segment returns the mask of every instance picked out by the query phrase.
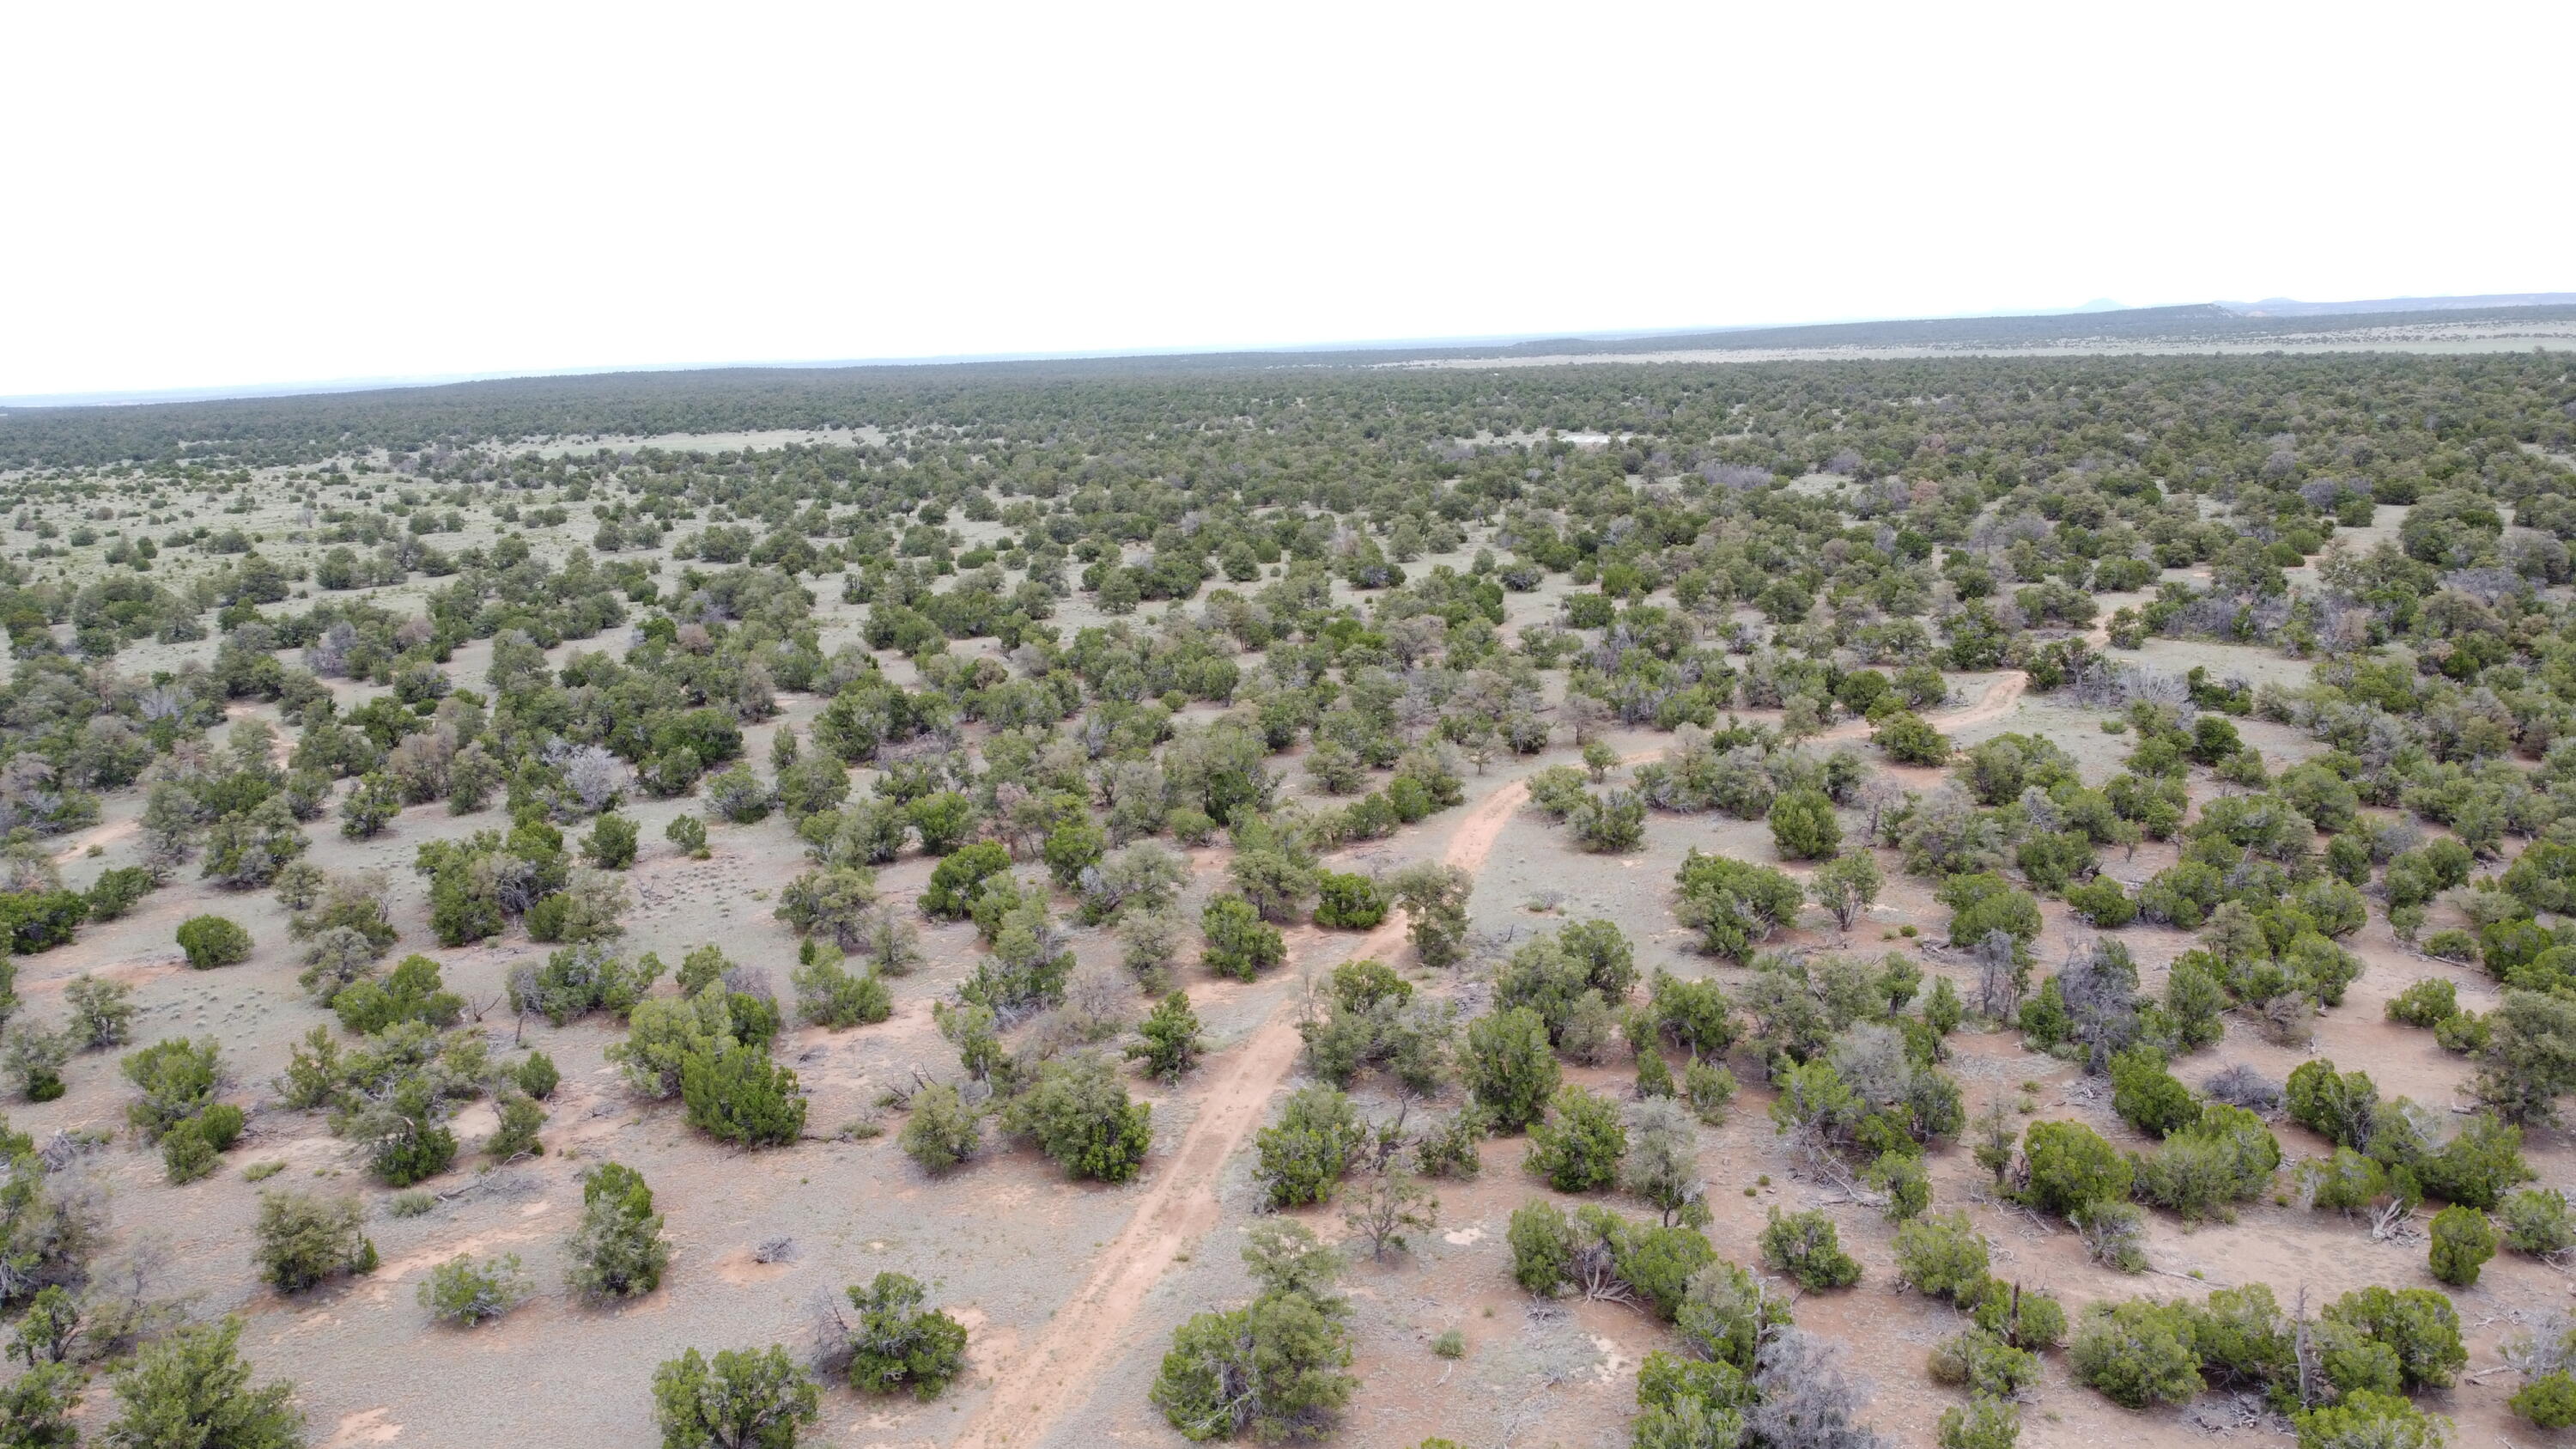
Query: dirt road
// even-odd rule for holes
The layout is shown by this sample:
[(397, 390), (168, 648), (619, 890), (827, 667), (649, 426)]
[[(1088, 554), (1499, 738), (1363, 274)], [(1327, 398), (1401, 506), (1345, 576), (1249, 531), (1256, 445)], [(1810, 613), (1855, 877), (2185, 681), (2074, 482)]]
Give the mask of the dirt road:
[[(1166, 1156), (1146, 1198), (1073, 1299), (1048, 1322), (1002, 1375), (994, 1396), (956, 1442), (960, 1449), (1026, 1449), (1041, 1443), (1057, 1422), (1087, 1395), (1150, 1291), (1188, 1245), (1217, 1224), (1222, 1212), (1217, 1186), (1222, 1167), (1266, 1114), (1267, 1105), (1292, 1072), (1302, 1041), (1285, 1002), (1218, 1069), (1222, 1073), (1175, 1151)], [(1495, 790), (1457, 823), (1442, 859), (1471, 873), (1481, 870), (1504, 827), (1526, 798), (1526, 786), (1516, 780)], [(1397, 913), (1362, 940), (1351, 956), (1388, 958), (1404, 945), (1406, 921)]]
[[(1998, 677), (1975, 704), (1925, 717), (1934, 727), (1947, 731), (1991, 722), (2008, 714), (2027, 688), (2029, 677), (2025, 671), (2009, 671)], [(1869, 738), (1873, 726), (1866, 719), (1853, 719), (1827, 730), (1815, 737), (1815, 741), (1830, 743)]]
[[(994, 1396), (956, 1442), (958, 1449), (1034, 1449), (1090, 1391), (1149, 1293), (1182, 1251), (1219, 1221), (1223, 1209), (1215, 1188), (1222, 1168), (1259, 1122), (1294, 1066), (1302, 1040), (1284, 1002), (1217, 1070), (1221, 1074), (1176, 1150), (1165, 1157), (1144, 1201), (1077, 1293), (1004, 1370)], [(1525, 782), (1512, 781), (1496, 789), (1457, 822), (1442, 858), (1473, 875), (1484, 867), (1502, 831), (1528, 796)], [(1930, 717), (1939, 728), (1952, 729), (1995, 720), (2011, 710), (2028, 682), (2018, 670), (1999, 677), (1974, 706)], [(1392, 957), (1404, 942), (1405, 920), (1393, 913), (1352, 952), (1352, 956)], [(1827, 740), (1867, 737), (1868, 724), (1859, 720), (1821, 736)], [(1630, 757), (1632, 765), (1661, 755), (1654, 751)]]

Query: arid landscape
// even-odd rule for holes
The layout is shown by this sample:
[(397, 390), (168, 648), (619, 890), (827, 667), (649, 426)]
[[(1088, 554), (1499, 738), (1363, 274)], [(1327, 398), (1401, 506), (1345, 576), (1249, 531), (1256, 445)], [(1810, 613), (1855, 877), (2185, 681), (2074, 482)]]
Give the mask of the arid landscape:
[[(1208, 1439), (1484, 1449), (1945, 1449), (2298, 1440), (2303, 1449), (2545, 1443), (2576, 1418), (2576, 1161), (2559, 1113), (2576, 1073), (2576, 707), (2576, 382), (2508, 324), (2352, 321), (2353, 346), (2069, 344), (1904, 353), (1457, 356), (1429, 366), (1226, 359), (575, 379), (0, 416), (0, 616), (12, 647), (0, 755), (13, 990), (0, 1061), (14, 1161), (0, 1205), (1, 1444), (1163, 1446)], [(186, 1441), (152, 1414), (232, 1425)]]

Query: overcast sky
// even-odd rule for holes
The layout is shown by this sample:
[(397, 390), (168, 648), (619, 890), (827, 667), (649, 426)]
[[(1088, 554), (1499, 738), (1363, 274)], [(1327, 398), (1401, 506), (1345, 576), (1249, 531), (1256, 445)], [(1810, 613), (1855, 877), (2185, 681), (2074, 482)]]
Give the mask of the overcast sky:
[(1216, 346), (1641, 328), (2287, 296), (2316, 300), (2576, 288), (2563, 73), (2576, 13), (2570, 4), (1743, 4), (859, 5), (351, 5), (28, 5), (12, 11), (0, 108), (0, 396), (653, 364)]

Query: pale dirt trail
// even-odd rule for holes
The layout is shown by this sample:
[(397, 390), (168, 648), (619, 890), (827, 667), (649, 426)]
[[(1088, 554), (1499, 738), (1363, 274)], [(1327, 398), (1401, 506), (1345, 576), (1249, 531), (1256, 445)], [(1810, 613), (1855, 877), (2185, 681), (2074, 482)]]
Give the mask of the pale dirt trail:
[[(1293, 1068), (1303, 1041), (1283, 1002), (1235, 1053), (1139, 1207), (1080, 1289), (1002, 1372), (994, 1396), (955, 1442), (956, 1449), (1027, 1449), (1042, 1442), (1060, 1419), (1088, 1395), (1148, 1293), (1190, 1243), (1216, 1225), (1223, 1209), (1216, 1193), (1218, 1174), (1263, 1116), (1267, 1105)], [(1526, 783), (1515, 780), (1497, 789), (1458, 821), (1443, 855), (1444, 862), (1474, 874), (1483, 868), (1503, 830), (1527, 797)], [(2000, 719), (2019, 700), (2028, 676), (2014, 671), (1999, 678), (1976, 704), (1930, 718), (1939, 727), (1956, 728)], [(1404, 918), (1392, 915), (1351, 953), (1353, 958), (1390, 955), (1404, 941)], [(1857, 721), (1821, 736), (1827, 740), (1865, 737), (1869, 726)], [(1661, 756), (1652, 750), (1629, 758), (1631, 765)]]
[[(1223, 1209), (1216, 1190), (1221, 1169), (1262, 1118), (1270, 1100), (1293, 1069), (1303, 1041), (1284, 1003), (1236, 1051), (1126, 1227), (1107, 1249), (1088, 1280), (1002, 1373), (993, 1398), (955, 1442), (959, 1449), (1022, 1449), (1040, 1443), (1060, 1419), (1086, 1397), (1151, 1289), (1188, 1245), (1217, 1224)], [(1481, 869), (1506, 824), (1526, 797), (1526, 785), (1516, 781), (1499, 788), (1459, 820), (1442, 859), (1471, 873)], [(1360, 942), (1352, 958), (1391, 955), (1405, 940), (1405, 920), (1395, 913)]]
[[(2010, 712), (2028, 686), (2028, 674), (2020, 670), (2002, 674), (1975, 704), (1953, 711), (1926, 716), (1928, 722), (1945, 731), (1992, 722)], [(1840, 742), (1867, 738), (1874, 727), (1866, 719), (1854, 719), (1828, 730), (1815, 737), (1816, 742)]]

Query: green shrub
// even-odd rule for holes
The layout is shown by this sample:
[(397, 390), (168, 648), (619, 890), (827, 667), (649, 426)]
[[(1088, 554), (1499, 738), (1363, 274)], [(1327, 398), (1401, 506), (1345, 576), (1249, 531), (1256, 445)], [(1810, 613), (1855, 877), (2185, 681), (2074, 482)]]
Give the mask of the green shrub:
[(874, 969), (855, 974), (840, 962), (818, 955), (814, 960), (800, 964), (791, 974), (791, 982), (797, 993), (800, 1017), (807, 1022), (835, 1030), (886, 1021), (892, 1014), (891, 991)]
[(224, 1079), (219, 1046), (211, 1037), (194, 1042), (173, 1037), (125, 1055), (120, 1064), (122, 1074), (144, 1095), (128, 1106), (128, 1122), (146, 1142), (157, 1143), (163, 1135), (182, 1122), (196, 1117), (212, 1102)]
[(2036, 898), (2012, 887), (1998, 874), (1982, 872), (1951, 876), (1935, 894), (1935, 899), (1953, 910), (1949, 931), (1952, 946), (1963, 948), (1978, 946), (1990, 932), (2000, 930), (2024, 945), (2037, 936), (2042, 922)]
[(1136, 1174), (1152, 1142), (1150, 1104), (1132, 1102), (1111, 1060), (1095, 1051), (1045, 1062), (1033, 1083), (1005, 1108), (1004, 1123), (1012, 1131), (1026, 1135), (1073, 1177), (1113, 1183), (1125, 1182)]
[(1841, 830), (1830, 798), (1820, 789), (1806, 788), (1784, 791), (1773, 800), (1767, 816), (1777, 852), (1786, 860), (1824, 860), (1837, 854), (1841, 845)]
[(2390, 1190), (2387, 1170), (2378, 1162), (2348, 1148), (2336, 1148), (2329, 1158), (2313, 1159), (2301, 1165), (2297, 1180), (2310, 1206), (2318, 1211), (2338, 1211), (2349, 1215), (2366, 1207)]
[(1332, 929), (1364, 930), (1373, 928), (1383, 921), (1390, 908), (1390, 898), (1374, 880), (1360, 874), (1323, 871), (1317, 875), (1318, 900), (1313, 917), (1316, 926)]
[(582, 852), (598, 869), (623, 870), (632, 866), (638, 853), (639, 829), (633, 820), (614, 812), (598, 815), (592, 829), (581, 843)]
[(2018, 1409), (2009, 1402), (1988, 1397), (1976, 1397), (1966, 1407), (1952, 1406), (1944, 1410), (1936, 1426), (1937, 1449), (2016, 1449), (2021, 1426)]
[(1220, 896), (1210, 900), (1202, 912), (1203, 961), (1214, 973), (1243, 981), (1254, 980), (1261, 971), (1281, 964), (1285, 959), (1285, 942), (1278, 928), (1263, 921), (1251, 903), (1237, 896)]
[(218, 1153), (197, 1130), (194, 1119), (177, 1125), (163, 1136), (160, 1146), (165, 1168), (165, 1179), (173, 1185), (182, 1185), (211, 1175), (219, 1164)]
[[(80, 1431), (72, 1419), (89, 1381), (87, 1373), (70, 1363), (56, 1361), (50, 1339), (44, 1348), (29, 1340), (22, 1351), (31, 1363), (26, 1372), (0, 1390), (0, 1443), (39, 1449), (78, 1445)], [(59, 1286), (44, 1291), (61, 1295)], [(73, 1325), (65, 1324), (61, 1332), (67, 1334)], [(30, 1314), (31, 1327), (39, 1314)]]
[(2476, 1096), (2511, 1122), (2547, 1123), (2555, 1119), (2557, 1100), (2576, 1086), (2576, 1002), (2557, 992), (2508, 988), (2499, 1006), (2485, 1017), (2488, 1040), (2482, 1052), (2484, 1068), (2471, 1084)]
[(2425, 1195), (2482, 1210), (2493, 1209), (2513, 1186), (2536, 1176), (2521, 1156), (2522, 1129), (2498, 1119), (2493, 1113), (2480, 1112), (2473, 1117), (2442, 1149), (2411, 1164)]
[(2377, 1088), (2365, 1072), (2338, 1073), (2330, 1059), (2318, 1058), (2304, 1062), (2290, 1073), (2287, 1083), (2287, 1108), (2290, 1118), (2341, 1146), (2367, 1151), (2378, 1102)]
[(1911, 711), (1897, 711), (1880, 720), (1873, 731), (1871, 740), (1899, 763), (1922, 766), (1937, 766), (1947, 762), (1952, 752), (1951, 742), (1926, 720)]
[(512, 1012), (538, 1012), (557, 1028), (595, 1010), (624, 1016), (645, 998), (660, 970), (659, 961), (650, 954), (633, 961), (596, 942), (570, 946), (550, 953), (544, 965), (533, 970), (523, 966), (514, 971), (506, 984)]
[(136, 1012), (131, 987), (84, 972), (74, 977), (64, 988), (64, 998), (71, 1017), (65, 1028), (77, 1045), (85, 1049), (97, 1050), (121, 1044), (129, 1038), (132, 1019)]
[(1164, 1356), (1149, 1398), (1176, 1430), (1193, 1441), (1245, 1437), (1264, 1442), (1295, 1436), (1326, 1437), (1359, 1381), (1346, 1371), (1351, 1361), (1346, 1303), (1330, 1290), (1343, 1265), (1337, 1252), (1318, 1245), (1303, 1227), (1273, 1219), (1254, 1226), (1243, 1255), (1262, 1291), (1245, 1309), (1198, 1314), (1175, 1332), (1172, 1349)]
[[(1686, 1297), (1689, 1280), (1716, 1260), (1715, 1250), (1701, 1231), (1693, 1227), (1617, 1220), (1606, 1235), (1614, 1271), (1662, 1320), (1673, 1321)], [(1607, 1215), (1607, 1209), (1587, 1208), (1586, 1214)]]
[(2438, 1280), (2461, 1288), (2476, 1285), (2484, 1263), (2494, 1256), (2499, 1236), (2484, 1213), (2475, 1208), (2454, 1204), (2435, 1214), (2430, 1227), (2429, 1269)]
[(705, 859), (709, 854), (705, 824), (697, 815), (681, 814), (673, 817), (665, 829), (665, 839), (693, 859)]
[(1481, 1157), (1478, 1145), (1487, 1135), (1487, 1117), (1482, 1108), (1470, 1103), (1445, 1119), (1425, 1128), (1416, 1144), (1416, 1167), (1423, 1176), (1439, 1178), (1474, 1178), (1481, 1172)]
[(1534, 1199), (1512, 1213), (1506, 1236), (1512, 1252), (1514, 1280), (1525, 1290), (1542, 1297), (1552, 1297), (1572, 1274), (1575, 1243), (1572, 1225), (1562, 1209), (1544, 1199)]
[(2188, 1221), (2230, 1217), (2233, 1204), (2251, 1200), (2267, 1190), (2281, 1157), (2278, 1142), (2255, 1114), (2241, 1108), (2212, 1103), (2194, 1125), (2171, 1136), (2153, 1155), (2133, 1160), (2134, 1193), (2139, 1199), (2178, 1212)]
[(2126, 1273), (2142, 1273), (2149, 1267), (2145, 1253), (2145, 1215), (2141, 1209), (2131, 1203), (2102, 1201), (2089, 1204), (2070, 1215), (2070, 1222), (2077, 1230), (2091, 1259)]
[(379, 1263), (376, 1248), (361, 1230), (364, 1209), (355, 1194), (328, 1198), (287, 1190), (267, 1190), (260, 1193), (260, 1208), (255, 1228), (254, 1261), (263, 1280), (282, 1293), (298, 1293), (340, 1273), (371, 1273)]
[(2576, 1426), (2576, 1375), (2562, 1368), (2530, 1378), (2507, 1402), (2512, 1412), (2546, 1431)]
[(2417, 1027), (2431, 1028), (2460, 1013), (2455, 986), (2449, 979), (2427, 978), (2415, 982), (2386, 1003), (2385, 1019)]
[(2129, 1410), (2186, 1402), (2204, 1389), (2195, 1342), (2193, 1315), (2187, 1305), (2166, 1305), (2147, 1300), (2131, 1300), (2114, 1304), (2096, 1303), (2088, 1307), (2069, 1346), (2069, 1367), (2077, 1379)]
[(1724, 1362), (1747, 1376), (1756, 1370), (1759, 1345), (1792, 1322), (1787, 1303), (1770, 1296), (1751, 1272), (1736, 1264), (1718, 1259), (1692, 1275), (1674, 1319), (1678, 1329), (1695, 1354), (1715, 1362)]
[(1779, 928), (1793, 924), (1806, 895), (1797, 881), (1779, 870), (1717, 855), (1702, 855), (1694, 846), (1676, 874), (1680, 900), (1677, 913), (1683, 925), (1701, 932), (1701, 948), (1709, 954), (1741, 960)]
[(2109, 1063), (2114, 1111), (2137, 1130), (2162, 1138), (2196, 1123), (2201, 1117), (2201, 1107), (2188, 1088), (2168, 1072), (2162, 1052), (2142, 1043), (2116, 1054)]
[(2025, 1131), (2024, 1154), (2030, 1177), (2023, 1198), (2033, 1208), (2071, 1218), (2089, 1205), (2126, 1200), (2132, 1183), (2133, 1166), (2097, 1133), (2079, 1123), (2052, 1121), (2034, 1123)]
[(1836, 1225), (1820, 1209), (1785, 1215), (1773, 1207), (1758, 1243), (1765, 1265), (1794, 1279), (1810, 1291), (1844, 1288), (1859, 1281), (1862, 1265), (1840, 1247)]
[(1279, 1122), (1256, 1133), (1256, 1179), (1264, 1183), (1269, 1205), (1275, 1209), (1327, 1202), (1368, 1134), (1348, 1096), (1339, 1089), (1320, 1083), (1300, 1089), (1283, 1105)]
[(1470, 1023), (1467, 1035), (1468, 1048), (1462, 1063), (1467, 1085), (1477, 1104), (1486, 1111), (1495, 1130), (1515, 1134), (1538, 1120), (1558, 1086), (1562, 1072), (1552, 1052), (1543, 1018), (1531, 1008), (1517, 1007), (1487, 1014)]
[(1173, 1084), (1195, 1065), (1203, 1048), (1200, 1034), (1202, 1026), (1185, 992), (1175, 991), (1165, 996), (1137, 1029), (1140, 1041), (1125, 1048), (1126, 1057), (1143, 1062), (1149, 1075)]
[(2403, 1390), (2450, 1387), (2466, 1360), (2457, 1310), (2442, 1293), (2428, 1289), (2393, 1290), (2375, 1286), (2348, 1292), (2324, 1309), (2324, 1320), (2347, 1327), (2387, 1347), (2394, 1354)]
[[(122, 1414), (106, 1428), (103, 1443), (143, 1446), (204, 1446), (208, 1449), (299, 1449), (305, 1442), (304, 1415), (293, 1406), (294, 1386), (281, 1380), (251, 1389), (251, 1366), (238, 1355), (242, 1318), (230, 1315), (216, 1324), (183, 1326), (144, 1344), (130, 1361), (113, 1371), (111, 1383)], [(75, 1437), (21, 1439), (26, 1444), (73, 1444)]]
[(1988, 1281), (1991, 1248), (1983, 1235), (1975, 1230), (1965, 1212), (1956, 1212), (1916, 1218), (1901, 1225), (1894, 1236), (1894, 1254), (1898, 1279), (1925, 1295), (1963, 1303), (1974, 1303)]
[(584, 1216), (567, 1245), (567, 1284), (579, 1295), (592, 1298), (638, 1297), (658, 1289), (668, 1263), (670, 1247), (662, 1235), (663, 1219), (653, 1211), (653, 1195), (639, 1173), (615, 1162), (605, 1162), (583, 1174)]
[(2462, 1011), (2436, 1023), (2433, 1028), (2436, 1043), (2441, 1049), (2466, 1056), (2477, 1056), (2485, 1052), (2492, 1038), (2492, 1022), (2490, 1017)]
[(400, 812), (403, 801), (398, 787), (384, 774), (372, 772), (361, 776), (341, 802), (342, 834), (349, 839), (369, 839), (379, 834)]
[(506, 1162), (525, 1156), (543, 1156), (543, 1149), (538, 1134), (547, 1119), (544, 1109), (533, 1100), (516, 1092), (506, 1092), (496, 1098), (497, 1128), (484, 1145), (484, 1153), (497, 1161)]
[(1723, 1125), (1727, 1108), (1739, 1086), (1731, 1072), (1725, 1068), (1694, 1058), (1685, 1068), (1681, 1087), (1682, 1097), (1702, 1121), (1713, 1126)]
[(765, 1350), (718, 1351), (711, 1364), (693, 1347), (680, 1358), (663, 1362), (655, 1371), (653, 1383), (656, 1417), (666, 1449), (695, 1449), (699, 1446), (741, 1446), (745, 1449), (794, 1449), (800, 1426), (813, 1424), (819, 1418), (819, 1389), (780, 1345)]
[(155, 887), (150, 870), (140, 866), (112, 868), (102, 872), (87, 893), (88, 920), (107, 921), (121, 917)]
[[(5, 1075), (18, 1095), (31, 1103), (58, 1100), (67, 1090), (61, 1072), (78, 1044), (70, 1030), (52, 1031), (24, 1022), (9, 1027), (0, 1040), (0, 1075)], [(0, 985), (0, 993), (6, 993), (6, 985)]]
[(2576, 1246), (2576, 1216), (2565, 1194), (2553, 1189), (2528, 1189), (2513, 1194), (2500, 1205), (2497, 1215), (2502, 1224), (2503, 1245), (2517, 1252), (2538, 1256), (2562, 1253)]
[(1968, 1389), (1973, 1395), (2010, 1398), (2038, 1380), (2040, 1367), (2037, 1355), (2018, 1349), (1980, 1328), (1972, 1328), (1938, 1342), (1928, 1355), (1927, 1370), (1934, 1382)]
[(477, 1262), (469, 1255), (460, 1254), (434, 1267), (417, 1290), (418, 1302), (438, 1320), (470, 1328), (505, 1315), (525, 1301), (533, 1292), (516, 1253)]
[(1980, 1327), (2018, 1348), (2038, 1353), (2055, 1347), (2065, 1339), (2067, 1320), (2062, 1303), (2047, 1293), (2024, 1290), (2021, 1286), (1990, 1279), (1975, 1302), (1974, 1317)]
[(440, 1030), (455, 1026), (467, 1006), (462, 995), (445, 989), (439, 964), (427, 956), (415, 954), (406, 957), (383, 982), (357, 981), (339, 991), (329, 1003), (344, 1028), (357, 1035), (373, 1035), (404, 1021), (417, 1021)]
[(905, 1153), (926, 1171), (934, 1175), (943, 1174), (974, 1155), (981, 1145), (981, 1114), (964, 1103), (956, 1087), (944, 1083), (922, 1087), (912, 1095), (909, 1115), (898, 1140)]
[(917, 1281), (903, 1274), (881, 1271), (867, 1288), (851, 1284), (845, 1291), (858, 1320), (849, 1330), (848, 1380), (854, 1391), (888, 1395), (906, 1387), (920, 1400), (936, 1399), (966, 1367), (967, 1328), (945, 1311), (922, 1308), (926, 1293)]
[(1008, 876), (1012, 864), (1006, 848), (994, 842), (979, 842), (948, 852), (936, 867), (920, 898), (921, 910), (937, 918), (958, 919), (966, 918), (985, 880), (996, 875)]
[[(1902, 1221), (1913, 1218), (1928, 1209), (1933, 1194), (1929, 1174), (1919, 1150), (1891, 1149), (1882, 1153), (1864, 1174), (1865, 1181), (1886, 1196), (1883, 1214), (1893, 1220)], [(1904, 1148), (1914, 1147), (1909, 1141)]]
[(2299, 1449), (2440, 1449), (2448, 1440), (2450, 1421), (2425, 1414), (2403, 1396), (2361, 1390), (2348, 1394), (2337, 1403), (2303, 1411), (2294, 1416)]
[(1552, 1099), (1550, 1117), (1530, 1127), (1531, 1145), (1525, 1166), (1545, 1176), (1553, 1187), (1562, 1192), (1591, 1192), (1615, 1185), (1627, 1147), (1627, 1136), (1617, 1104), (1577, 1086), (1561, 1088)]
[(244, 1126), (245, 1116), (240, 1108), (229, 1103), (209, 1102), (196, 1113), (172, 1126), (160, 1139), (167, 1180), (175, 1185), (197, 1180), (213, 1173), (219, 1164), (218, 1155), (234, 1144)]
[(681, 1063), (681, 1093), (689, 1124), (721, 1140), (740, 1146), (775, 1146), (794, 1141), (802, 1132), (808, 1111), (795, 1071), (773, 1061), (766, 1045), (725, 1044), (712, 1051), (692, 1051)]
[(2138, 915), (2138, 905), (2116, 880), (2107, 875), (2097, 875), (2092, 880), (2068, 887), (2062, 894), (2070, 909), (2098, 929), (2115, 930), (2130, 924)]
[(61, 889), (0, 892), (0, 947), (21, 956), (39, 953), (71, 942), (90, 909), (88, 898), (77, 892)]
[(520, 1091), (533, 1100), (542, 1101), (550, 1097), (560, 1082), (560, 1072), (545, 1052), (532, 1050), (528, 1057), (511, 1070), (511, 1076)]
[(252, 948), (251, 936), (242, 926), (226, 918), (209, 914), (191, 918), (177, 927), (176, 940), (193, 969), (205, 970), (236, 964), (248, 958)]

